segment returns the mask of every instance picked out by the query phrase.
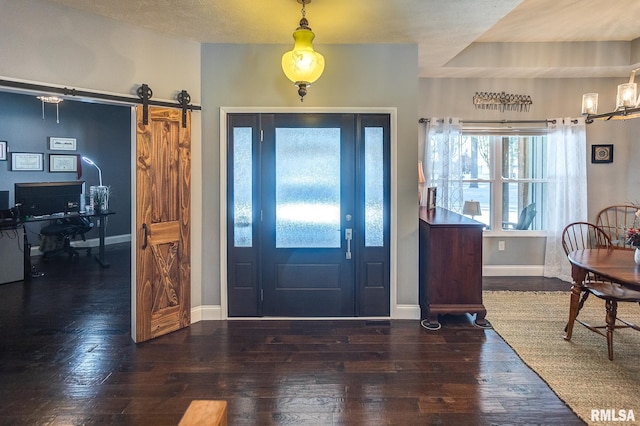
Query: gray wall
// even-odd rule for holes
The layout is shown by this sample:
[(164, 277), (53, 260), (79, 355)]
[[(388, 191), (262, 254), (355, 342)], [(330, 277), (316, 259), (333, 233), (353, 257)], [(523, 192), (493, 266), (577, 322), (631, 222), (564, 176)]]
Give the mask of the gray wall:
[(0, 59), (0, 76), (30, 81), (51, 83), (77, 88), (83, 88), (136, 96), (136, 91), (140, 84), (146, 83), (153, 89), (154, 99), (173, 99), (176, 93), (183, 89), (189, 91), (193, 103), (200, 103), (199, 70), (199, 43), (165, 35), (54, 3), (41, 0), (0, 0)]
[[(73, 101), (65, 101), (59, 104), (60, 124), (56, 123), (56, 110), (54, 105), (49, 104), (45, 105), (45, 119), (42, 118), (42, 103), (33, 95), (29, 95), (0, 92), (0, 140), (8, 141), (8, 150), (15, 152), (35, 152), (44, 153), (44, 171), (36, 172), (11, 171), (10, 152), (8, 161), (0, 161), (0, 190), (10, 190), (9, 200), (11, 205), (14, 200), (13, 188), (15, 182), (49, 182), (82, 180), (86, 182), (86, 191), (92, 185), (99, 185), (98, 172), (96, 168), (87, 164), (82, 164), (82, 176), (78, 179), (77, 173), (50, 173), (48, 166), (50, 153), (84, 155), (95, 161), (102, 171), (104, 185), (110, 186), (112, 194), (109, 201), (109, 208), (117, 213), (110, 217), (106, 230), (108, 236), (130, 234), (131, 186), (130, 158), (131, 142), (131, 131), (130, 108), (126, 107)], [(76, 138), (77, 151), (49, 151), (48, 137)], [(87, 238), (97, 238), (97, 232), (87, 235)]]
[[(468, 120), (539, 120), (562, 117), (580, 117), (582, 93), (599, 92), (599, 112), (612, 111), (615, 107), (615, 97), (617, 85), (629, 79), (602, 78), (590, 79), (479, 79), (420, 79), (419, 113), (421, 117), (432, 117), (453, 116)], [(575, 160), (587, 162), (588, 198), (589, 220), (594, 221), (597, 214), (605, 206), (636, 201), (640, 201), (640, 178), (631, 165), (634, 158), (640, 158), (640, 148), (634, 140), (640, 129), (640, 119), (620, 121), (599, 121), (587, 125), (587, 158)], [(499, 236), (489, 233), (484, 239), (484, 265), (544, 265), (545, 237), (508, 237), (503, 234)], [(505, 112), (477, 109), (472, 105), (472, 97), (477, 92), (502, 92), (532, 96), (533, 100), (530, 112)], [(610, 164), (591, 164), (591, 144), (614, 144), (614, 162)], [(507, 251), (497, 251), (498, 240), (505, 240)], [(424, 130), (420, 129), (420, 139), (424, 138)]]
[[(143, 83), (149, 84), (156, 100), (172, 100), (180, 90), (188, 90), (194, 104), (199, 104), (201, 99), (200, 80), (200, 44), (190, 40), (179, 39), (154, 32), (132, 25), (115, 21), (43, 0), (0, 0), (0, 64), (0, 78), (25, 81), (136, 97), (136, 89)], [(200, 146), (201, 140), (201, 115), (195, 111), (192, 115), (192, 213), (191, 300), (194, 307), (201, 305), (201, 266), (202, 262), (201, 207), (200, 197), (202, 181)], [(132, 166), (130, 153), (121, 161)]]
[(202, 45), (203, 147), (203, 159), (206, 165), (203, 169), (203, 234), (209, 236), (203, 242), (204, 261), (203, 266), (203, 302), (207, 305), (220, 303), (219, 201), (220, 197), (218, 167), (220, 159), (220, 134), (219, 111), (220, 107), (253, 107), (257, 109), (269, 107), (289, 108), (302, 111), (306, 108), (356, 107), (397, 107), (397, 180), (391, 183), (397, 190), (397, 216), (390, 219), (398, 225), (397, 234), (391, 237), (397, 241), (398, 266), (397, 277), (398, 286), (397, 301), (401, 304), (417, 304), (417, 193), (415, 185), (417, 181), (417, 45), (318, 45), (314, 47), (325, 56), (326, 66), (323, 76), (311, 86), (302, 104), (297, 96), (295, 86), (283, 75), (280, 62), (281, 54), (290, 49), (291, 45)]

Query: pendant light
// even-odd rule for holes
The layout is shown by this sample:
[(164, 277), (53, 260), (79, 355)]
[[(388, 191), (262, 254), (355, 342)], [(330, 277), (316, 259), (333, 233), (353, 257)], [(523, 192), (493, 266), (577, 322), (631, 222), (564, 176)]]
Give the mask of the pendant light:
[(293, 34), (294, 42), (294, 46), (292, 50), (283, 54), (282, 59), (282, 67), (285, 74), (298, 88), (298, 94), (302, 103), (304, 97), (307, 93), (307, 88), (321, 76), (323, 72), (325, 63), (323, 55), (313, 50), (312, 42), (315, 35), (309, 26), (306, 16), (305, 6), (312, 0), (297, 0), (302, 6), (302, 17), (299, 23), (299, 26)]

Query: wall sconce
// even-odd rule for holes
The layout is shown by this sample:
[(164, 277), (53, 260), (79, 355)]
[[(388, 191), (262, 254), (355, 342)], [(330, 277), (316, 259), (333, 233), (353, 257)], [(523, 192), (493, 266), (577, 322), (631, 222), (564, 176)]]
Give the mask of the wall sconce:
[(298, 94), (302, 103), (304, 97), (307, 93), (307, 88), (321, 76), (324, 70), (325, 63), (323, 55), (313, 50), (312, 42), (315, 36), (308, 24), (306, 17), (305, 6), (312, 0), (297, 0), (302, 6), (302, 17), (299, 23), (299, 26), (293, 34), (294, 42), (294, 46), (292, 50), (283, 54), (282, 59), (282, 68), (285, 74), (298, 88)]
[(597, 114), (598, 98), (598, 93), (588, 93), (583, 95), (582, 102), (582, 115), (593, 114)]
[(463, 210), (463, 214), (466, 215), (470, 215), (474, 220), (474, 216), (482, 214), (479, 201), (475, 201), (471, 200), (472, 201), (465, 201), (464, 203)]
[(37, 99), (41, 100), (42, 106), (42, 118), (44, 121), (45, 117), (45, 103), (49, 103), (57, 105), (56, 106), (56, 123), (59, 124), (59, 104), (64, 101), (62, 100), (64, 99), (54, 96), (46, 96), (42, 95), (44, 96), (38, 96)]

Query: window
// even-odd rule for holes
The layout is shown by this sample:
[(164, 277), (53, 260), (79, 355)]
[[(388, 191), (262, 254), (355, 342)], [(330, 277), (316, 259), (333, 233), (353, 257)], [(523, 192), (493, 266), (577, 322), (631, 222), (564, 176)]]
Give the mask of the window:
[(459, 188), (451, 198), (460, 201), (454, 204), (449, 200), (447, 208), (462, 213), (464, 201), (476, 201), (480, 203), (481, 215), (469, 217), (487, 224), (486, 230), (544, 230), (544, 218), (541, 212), (545, 204), (546, 182), (544, 163), (546, 156), (546, 128), (530, 130), (492, 130), (463, 128), (459, 136), (458, 147), (452, 151), (452, 164), (459, 163), (461, 180), (452, 179), (457, 173), (450, 173), (448, 180), (449, 188)]

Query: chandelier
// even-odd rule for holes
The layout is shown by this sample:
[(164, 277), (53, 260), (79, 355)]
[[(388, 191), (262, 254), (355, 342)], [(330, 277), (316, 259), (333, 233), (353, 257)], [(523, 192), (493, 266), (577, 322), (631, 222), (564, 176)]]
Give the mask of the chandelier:
[(598, 114), (598, 93), (584, 93), (582, 99), (582, 115), (586, 115), (585, 123), (591, 123), (597, 119), (611, 120), (612, 119), (616, 120), (634, 118), (640, 117), (640, 97), (637, 97), (637, 83), (635, 83), (635, 74), (640, 68), (636, 68), (631, 71), (628, 83), (622, 83), (617, 86), (616, 103), (616, 107), (614, 111)]

